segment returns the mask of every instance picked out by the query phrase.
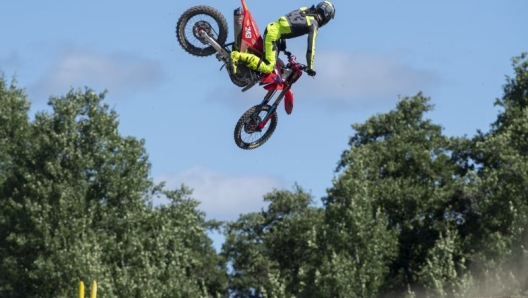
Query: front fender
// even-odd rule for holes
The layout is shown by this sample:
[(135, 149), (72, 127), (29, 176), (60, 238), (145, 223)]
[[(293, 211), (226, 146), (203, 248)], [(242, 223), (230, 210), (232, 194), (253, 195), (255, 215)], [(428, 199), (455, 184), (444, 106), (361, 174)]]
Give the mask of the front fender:
[(291, 89), (288, 89), (288, 90), (285, 95), (284, 104), (285, 110), (288, 115), (292, 113), (293, 108), (294, 104), (294, 97), (293, 93)]

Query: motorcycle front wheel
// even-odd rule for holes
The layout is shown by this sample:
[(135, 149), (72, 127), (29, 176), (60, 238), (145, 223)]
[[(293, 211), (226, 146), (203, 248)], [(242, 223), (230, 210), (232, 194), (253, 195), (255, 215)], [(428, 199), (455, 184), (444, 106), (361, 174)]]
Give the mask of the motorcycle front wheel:
[(235, 126), (234, 137), (235, 142), (238, 147), (245, 150), (249, 150), (257, 148), (264, 144), (271, 136), (275, 130), (278, 122), (278, 118), (276, 110), (273, 112), (269, 120), (263, 128), (259, 129), (259, 125), (272, 107), (269, 105), (257, 105), (247, 110), (240, 118)]
[(204, 57), (214, 54), (217, 51), (205, 41), (200, 35), (200, 31), (205, 31), (207, 35), (211, 37), (219, 44), (223, 46), (227, 38), (228, 32), (228, 26), (225, 17), (216, 9), (212, 7), (203, 5), (199, 5), (190, 8), (181, 15), (177, 22), (176, 29), (176, 36), (179, 43), (183, 49), (192, 55)]

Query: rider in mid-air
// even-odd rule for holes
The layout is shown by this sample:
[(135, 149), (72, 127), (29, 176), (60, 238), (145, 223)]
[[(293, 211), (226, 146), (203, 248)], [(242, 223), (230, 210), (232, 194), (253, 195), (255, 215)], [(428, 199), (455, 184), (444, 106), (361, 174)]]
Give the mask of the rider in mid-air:
[(233, 70), (236, 74), (236, 68), (239, 61), (244, 63), (250, 68), (265, 74), (271, 73), (275, 67), (278, 48), (285, 49), (285, 40), (288, 39), (308, 34), (308, 44), (306, 57), (307, 63), (307, 74), (314, 77), (316, 73), (313, 69), (313, 65), (315, 52), (315, 41), (318, 33), (318, 29), (327, 24), (335, 15), (335, 9), (333, 4), (329, 1), (323, 1), (316, 5), (312, 5), (310, 8), (306, 7), (302, 7), (287, 14), (281, 17), (276, 21), (268, 24), (264, 33), (264, 57), (260, 57), (252, 54), (244, 52), (232, 51), (231, 56)]

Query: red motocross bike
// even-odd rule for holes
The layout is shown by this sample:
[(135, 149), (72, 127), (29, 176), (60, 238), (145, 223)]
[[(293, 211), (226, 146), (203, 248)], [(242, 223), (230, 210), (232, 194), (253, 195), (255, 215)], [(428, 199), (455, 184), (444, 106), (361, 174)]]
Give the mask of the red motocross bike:
[[(287, 114), (292, 114), (294, 99), (291, 87), (301, 76), (308, 67), (296, 61), (296, 57), (287, 51), (283, 50), (287, 57), (287, 64), (278, 57), (274, 72), (266, 75), (250, 69), (243, 64), (238, 65), (236, 73), (234, 73), (231, 64), (230, 54), (233, 50), (250, 52), (263, 58), (263, 38), (258, 29), (251, 14), (246, 5), (245, 0), (241, 0), (242, 6), (234, 10), (234, 31), (235, 41), (226, 44), (228, 29), (226, 18), (215, 8), (203, 5), (195, 6), (188, 9), (178, 19), (176, 27), (176, 36), (179, 43), (185, 51), (192, 55), (204, 57), (212, 55), (216, 53), (216, 57), (225, 67), (232, 82), (246, 91), (258, 83), (267, 91), (261, 103), (248, 109), (240, 118), (235, 126), (234, 137), (237, 146), (247, 150), (256, 148), (264, 144), (271, 136), (275, 130), (278, 122), (277, 107), (284, 98), (284, 107)], [(272, 104), (269, 103), (278, 92), (278, 96)]]

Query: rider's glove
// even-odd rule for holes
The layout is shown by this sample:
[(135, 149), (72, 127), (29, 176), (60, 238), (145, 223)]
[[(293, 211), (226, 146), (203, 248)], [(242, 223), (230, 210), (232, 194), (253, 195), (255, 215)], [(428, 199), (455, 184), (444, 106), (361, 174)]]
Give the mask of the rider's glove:
[(312, 69), (307, 69), (306, 72), (309, 76), (313, 76), (312, 77), (316, 75), (316, 71)]

